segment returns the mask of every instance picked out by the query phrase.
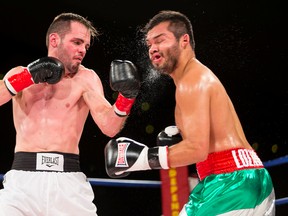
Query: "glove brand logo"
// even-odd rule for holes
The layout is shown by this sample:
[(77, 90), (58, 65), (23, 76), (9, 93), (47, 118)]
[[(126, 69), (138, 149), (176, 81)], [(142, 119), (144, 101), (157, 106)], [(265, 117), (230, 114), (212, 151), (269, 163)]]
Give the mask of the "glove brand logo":
[(63, 171), (64, 169), (64, 157), (62, 154), (50, 153), (37, 153), (37, 159), (36, 166), (36, 170), (56, 171)]
[(116, 163), (116, 165), (114, 166), (119, 167), (128, 167), (128, 165), (126, 155), (127, 150), (130, 143), (126, 142), (121, 142), (123, 143), (118, 143), (118, 153)]

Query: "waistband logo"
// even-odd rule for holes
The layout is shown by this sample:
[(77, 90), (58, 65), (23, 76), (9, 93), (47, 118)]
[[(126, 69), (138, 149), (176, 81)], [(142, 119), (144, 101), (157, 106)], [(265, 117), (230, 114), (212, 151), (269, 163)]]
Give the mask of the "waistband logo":
[(59, 157), (50, 157), (42, 156), (42, 166), (44, 163), (47, 167), (51, 167), (55, 165), (59, 165)]
[(259, 157), (257, 155), (253, 150), (243, 149), (237, 149), (239, 150), (234, 150), (232, 151), (232, 155), (234, 159), (235, 165), (236, 163), (237, 168), (254, 167), (259, 167), (263, 166), (263, 164)]
[(36, 165), (36, 170), (40, 170), (55, 171), (64, 171), (64, 157), (62, 154), (52, 153), (37, 153), (36, 160), (37, 160)]

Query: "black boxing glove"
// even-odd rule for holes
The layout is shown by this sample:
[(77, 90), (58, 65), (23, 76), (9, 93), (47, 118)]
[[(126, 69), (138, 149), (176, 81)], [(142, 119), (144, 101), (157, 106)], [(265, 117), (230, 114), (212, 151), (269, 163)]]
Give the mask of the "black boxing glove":
[(63, 76), (65, 71), (64, 66), (62, 62), (56, 58), (52, 57), (43, 57), (31, 63), (21, 72), (13, 75), (5, 79), (4, 82), (7, 88), (12, 95), (16, 95), (19, 92), (33, 84), (36, 84), (46, 82), (50, 84), (54, 84), (60, 81)]
[(171, 146), (182, 141), (182, 137), (178, 128), (176, 127), (178, 126), (168, 126), (162, 131), (158, 134), (157, 139), (157, 145), (160, 146)]
[(109, 177), (114, 178), (118, 178), (127, 176), (130, 172), (135, 171), (157, 169), (169, 169), (167, 156), (168, 150), (168, 146), (161, 146), (150, 148), (143, 144), (135, 141), (131, 139), (124, 137), (119, 138), (110, 140), (105, 147), (104, 151), (105, 161), (105, 165), (106, 171)]
[(134, 104), (136, 96), (137, 96), (140, 88), (140, 83), (139, 76), (137, 70), (137, 69), (134, 64), (130, 61), (126, 60), (115, 60), (111, 62), (110, 73), (109, 80), (110, 78), (110, 85), (112, 89), (112, 90), (117, 91), (119, 92), (118, 96), (114, 105), (114, 109), (115, 113), (119, 116), (126, 116), (129, 114), (133, 104)]

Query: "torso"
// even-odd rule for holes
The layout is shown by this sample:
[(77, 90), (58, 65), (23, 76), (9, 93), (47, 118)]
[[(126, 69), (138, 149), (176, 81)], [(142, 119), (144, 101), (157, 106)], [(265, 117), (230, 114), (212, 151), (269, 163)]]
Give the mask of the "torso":
[(65, 77), (59, 82), (53, 85), (47, 84), (39, 84), (33, 85), (24, 90), (13, 98), (13, 112), (16, 131), (16, 144), (15, 151), (30, 151), (34, 152), (45, 151), (55, 151), (78, 154), (79, 152), (78, 145), (89, 110), (82, 96), (83, 94), (89, 86), (89, 81), (94, 72), (93, 72), (82, 67), (73, 78)]
[[(177, 126), (184, 132), (183, 136), (199, 136), (199, 140), (195, 139), (201, 143), (207, 136), (208, 142), (208, 153), (222, 151), (228, 149), (239, 147), (252, 149), (250, 145), (247, 141), (235, 110), (226, 91), (221, 83), (215, 75), (206, 67), (197, 60), (192, 62), (187, 68), (187, 74), (183, 75), (182, 79), (186, 81), (179, 81), (176, 85), (176, 99), (175, 118)], [(196, 107), (194, 111), (195, 121), (190, 124), (196, 129), (189, 130), (189, 134), (185, 134), (185, 126), (189, 125), (191, 122), (185, 122), (187, 113), (183, 114), (179, 107), (180, 102), (182, 107), (184, 103), (186, 107), (191, 107), (195, 104), (192, 98), (183, 102), (179, 94), (185, 86), (190, 91), (195, 91), (198, 96), (195, 96), (195, 100), (199, 100), (195, 105)], [(192, 86), (191, 83), (196, 83), (198, 86)], [(207, 101), (202, 100), (201, 98), (207, 98)], [(209, 94), (208, 98), (203, 94)], [(194, 138), (189, 137), (190, 140)], [(206, 117), (210, 119), (205, 119)], [(190, 84), (190, 86), (186, 85)]]

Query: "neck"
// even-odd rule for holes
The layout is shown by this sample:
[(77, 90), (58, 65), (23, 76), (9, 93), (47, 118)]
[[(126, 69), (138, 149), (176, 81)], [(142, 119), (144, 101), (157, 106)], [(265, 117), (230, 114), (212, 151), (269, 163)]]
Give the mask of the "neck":
[[(195, 55), (192, 55), (187, 58), (186, 57), (184, 62), (183, 60), (183, 64), (179, 64), (179, 66), (175, 71), (174, 73), (170, 74), (170, 75), (174, 80), (175, 81), (181, 78), (186, 71), (187, 68), (189, 64), (195, 60), (196, 60), (196, 59)], [(181, 62), (181, 59), (178, 61)]]

